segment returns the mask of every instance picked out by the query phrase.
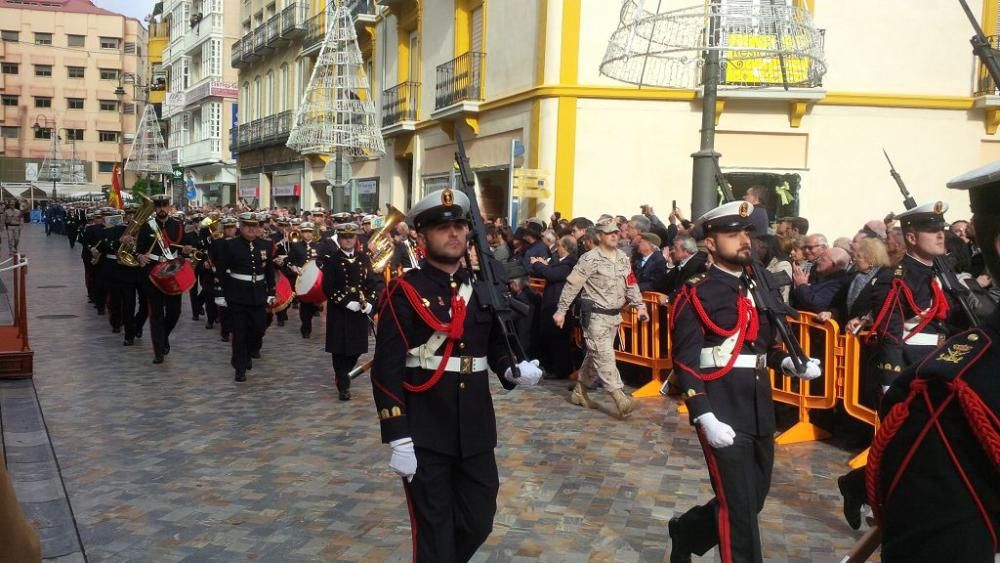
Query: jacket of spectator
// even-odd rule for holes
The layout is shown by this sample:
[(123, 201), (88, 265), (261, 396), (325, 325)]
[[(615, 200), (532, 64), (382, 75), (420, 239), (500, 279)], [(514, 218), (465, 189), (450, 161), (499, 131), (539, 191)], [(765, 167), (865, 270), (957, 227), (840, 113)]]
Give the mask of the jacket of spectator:
[(533, 264), (530, 270), (532, 276), (546, 279), (546, 285), (542, 296), (541, 311), (544, 320), (548, 320), (555, 313), (562, 290), (567, 278), (577, 263), (577, 257), (575, 253), (561, 259), (557, 256), (552, 257), (548, 265), (540, 263)]
[(817, 259), (816, 272), (818, 277), (816, 282), (801, 284), (792, 291), (792, 300), (794, 308), (817, 313), (827, 311), (834, 313), (834, 318), (842, 322), (846, 313), (846, 293), (850, 284), (851, 278), (846, 270), (850, 260), (848, 253), (842, 249), (834, 247), (828, 250)]
[(672, 295), (681, 288), (686, 281), (707, 270), (707, 265), (708, 255), (703, 251), (698, 251), (680, 264), (680, 265), (669, 270), (663, 280), (661, 288), (656, 290), (668, 295)]
[(647, 258), (639, 255), (634, 263), (634, 273), (638, 283), (640, 291), (660, 291), (664, 285), (667, 274), (666, 260), (657, 247)]

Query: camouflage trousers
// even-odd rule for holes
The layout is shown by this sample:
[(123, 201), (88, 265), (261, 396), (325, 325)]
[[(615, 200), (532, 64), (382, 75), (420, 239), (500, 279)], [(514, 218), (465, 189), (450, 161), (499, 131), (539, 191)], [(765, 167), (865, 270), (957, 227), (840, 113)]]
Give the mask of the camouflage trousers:
[(588, 387), (593, 385), (598, 376), (603, 383), (606, 390), (610, 392), (623, 388), (622, 380), (616, 364), (614, 345), (621, 319), (621, 315), (592, 314), (588, 328), (583, 329), (583, 335), (585, 346), (585, 357), (579, 372), (579, 381)]

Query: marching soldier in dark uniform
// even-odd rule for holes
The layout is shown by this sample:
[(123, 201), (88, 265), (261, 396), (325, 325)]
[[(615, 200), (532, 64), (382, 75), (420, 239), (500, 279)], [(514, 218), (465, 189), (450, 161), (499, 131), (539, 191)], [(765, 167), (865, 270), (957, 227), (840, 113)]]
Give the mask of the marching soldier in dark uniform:
[(88, 224), (83, 229), (80, 235), (81, 248), (81, 258), (84, 264), (85, 284), (87, 289), (89, 302), (97, 306), (98, 302), (98, 288), (94, 278), (95, 268), (93, 261), (95, 255), (92, 251), (103, 237), (103, 218), (101, 212), (95, 209), (87, 213)]
[(506, 345), (497, 324), (471, 288), (470, 271), (460, 266), (467, 249), (469, 199), (462, 193), (442, 190), (431, 193), (412, 208), (406, 219), (418, 230), (427, 250), (421, 269), (413, 269), (390, 283), (380, 303), (379, 322), (372, 377), (374, 399), (381, 426), (382, 441), (393, 448), (389, 465), (402, 479), (410, 511), (415, 561), (468, 561), (492, 531), (499, 482), (494, 450), (498, 440), (490, 389), (488, 367), (496, 373), (505, 389), (512, 389), (516, 383), (535, 384), (542, 375), (536, 361), (519, 363), (520, 379), (512, 377)]
[(102, 239), (98, 245), (102, 255), (96, 271), (97, 277), (107, 296), (108, 319), (114, 334), (121, 333), (123, 322), (120, 292), (116, 291), (115, 274), (118, 266), (117, 251), (120, 236), (124, 233), (124, 223), (122, 212), (109, 207), (105, 212), (105, 226)]
[(85, 218), (80, 217), (80, 209), (72, 206), (68, 211), (66, 222), (66, 232), (69, 243), (71, 249), (75, 248), (78, 237), (78, 231), (84, 226)]
[(266, 329), (266, 308), (275, 301), (275, 280), (273, 262), (273, 244), (269, 239), (260, 238), (261, 220), (255, 213), (245, 212), (240, 215), (240, 236), (224, 242), (216, 256), (216, 268), (222, 284), (222, 294), (228, 310), (232, 327), (232, 354), (231, 363), (235, 371), (235, 381), (240, 382), (246, 381), (246, 371), (252, 369), (252, 360), (260, 357), (263, 336)]
[[(199, 227), (198, 223), (202, 217), (200, 214), (195, 214), (188, 219), (183, 212), (177, 212), (174, 217), (184, 226), (184, 232), (180, 242), (181, 245), (194, 249), (200, 248), (201, 242), (199, 234)], [(200, 296), (200, 287), (199, 278), (196, 273), (194, 284), (188, 293), (192, 314), (192, 319), (197, 322), (205, 312)]]
[[(995, 561), (1000, 551), (1000, 380), (1000, 315), (996, 311), (979, 327), (956, 335), (897, 377), (883, 399), (880, 410), (882, 423), (871, 448), (867, 468), (868, 499), (882, 533), (882, 561), (889, 563), (954, 561), (988, 563)], [(969, 190), (974, 224), (987, 267), (994, 279), (1000, 277), (1000, 163), (994, 162), (950, 181), (949, 188)]]
[(211, 330), (218, 319), (218, 307), (215, 302), (216, 295), (215, 290), (215, 276), (210, 257), (211, 253), (210, 249), (217, 238), (221, 238), (223, 231), (218, 213), (212, 212), (207, 220), (211, 222), (211, 226), (200, 226), (198, 234), (198, 242), (197, 247), (204, 257), (198, 264), (196, 272), (201, 290), (198, 301), (203, 305), (206, 317), (205, 329)]
[(110, 229), (107, 235), (107, 245), (108, 251), (105, 261), (110, 264), (111, 274), (111, 297), (110, 301), (112, 325), (117, 328), (124, 327), (124, 346), (133, 346), (136, 336), (136, 304), (137, 294), (141, 291), (142, 271), (140, 267), (131, 267), (119, 262), (117, 254), (121, 244), (121, 238), (125, 233), (129, 223), (133, 220), (134, 213), (131, 209), (126, 211), (125, 219), (122, 224)]
[[(319, 242), (314, 240), (314, 224), (310, 222), (305, 222), (300, 224), (300, 231), (303, 239), (295, 243), (290, 243), (288, 261), (289, 268), (292, 273), (290, 280), (294, 280), (306, 263), (311, 260), (317, 260), (318, 265), (322, 264), (318, 257)], [(320, 311), (320, 306), (300, 301), (299, 306), (300, 322), (301, 320), (300, 333), (305, 340), (311, 338), (313, 317)]]
[[(671, 563), (689, 563), (692, 553), (702, 555), (717, 544), (723, 562), (763, 561), (757, 517), (770, 487), (775, 423), (768, 366), (790, 373), (794, 371), (791, 359), (780, 347), (767, 316), (759, 313), (750, 293), (745, 269), (751, 262), (752, 204), (739, 200), (709, 211), (696, 222), (714, 262), (711, 270), (688, 281), (675, 299), (671, 316), (674, 367), (706, 459), (715, 498), (670, 520)], [(809, 380), (821, 376), (818, 360), (810, 360), (797, 375)]]
[(95, 222), (88, 226), (84, 234), (84, 249), (82, 254), (86, 266), (89, 270), (89, 276), (93, 295), (92, 299), (98, 315), (104, 315), (108, 300), (108, 282), (103, 272), (103, 267), (102, 263), (106, 254), (106, 222), (111, 215), (108, 209), (95, 210)]
[[(292, 272), (288, 269), (288, 258), (290, 246), (290, 242), (288, 237), (290, 222), (287, 217), (280, 217), (275, 221), (276, 229), (271, 233), (270, 238), (274, 245), (274, 263), (277, 271), (290, 280), (295, 279), (291, 277)], [(283, 327), (288, 319), (288, 312), (287, 308), (278, 312), (274, 315), (277, 319), (277, 323), (279, 327)]]
[(343, 223), (336, 226), (337, 241), (326, 240), (320, 247), (323, 276), (323, 289), (328, 301), (326, 332), (326, 351), (331, 354), (336, 384), (341, 401), (351, 400), (349, 373), (355, 366), (359, 357), (368, 351), (368, 339), (371, 321), (369, 316), (374, 309), (380, 287), (367, 253), (357, 251), (357, 225), (353, 223)]
[[(933, 351), (962, 324), (959, 306), (943, 291), (934, 262), (935, 258), (946, 255), (945, 232), (949, 226), (943, 217), (949, 206), (941, 201), (919, 206), (898, 215), (906, 246), (906, 253), (895, 271), (883, 269), (873, 281), (872, 306), (875, 315), (869, 343), (877, 346), (875, 365), (881, 392), (884, 393), (905, 368), (914, 365)], [(852, 529), (859, 529), (861, 522), (861, 507), (864, 501), (864, 468), (858, 468), (838, 478), (838, 486), (844, 498), (844, 515)]]
[[(170, 352), (169, 336), (176, 325), (181, 311), (181, 295), (169, 295), (164, 293), (150, 281), (149, 275), (155, 266), (166, 259), (150, 225), (145, 223), (140, 230), (136, 246), (139, 260), (143, 267), (143, 290), (149, 312), (150, 331), (153, 346), (154, 364), (162, 364), (166, 355)], [(170, 200), (169, 195), (159, 194), (151, 198), (155, 206), (155, 219), (163, 239), (163, 244), (168, 248), (180, 246), (184, 229), (182, 224), (169, 216)]]
[(230, 342), (232, 327), (231, 317), (222, 292), (222, 275), (217, 265), (218, 261), (218, 255), (227, 242), (233, 240), (237, 234), (237, 220), (233, 217), (226, 217), (221, 219), (222, 233), (222, 238), (213, 242), (209, 249), (209, 259), (212, 264), (214, 301), (216, 305), (221, 329), (221, 341)]

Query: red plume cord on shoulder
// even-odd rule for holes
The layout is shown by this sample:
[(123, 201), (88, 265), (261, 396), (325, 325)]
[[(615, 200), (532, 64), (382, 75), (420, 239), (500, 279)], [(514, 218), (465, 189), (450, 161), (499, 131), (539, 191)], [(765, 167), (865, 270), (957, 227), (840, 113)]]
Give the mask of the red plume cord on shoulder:
[(451, 313), (452, 317), (450, 322), (442, 322), (427, 308), (423, 306), (420, 295), (414, 287), (403, 279), (399, 279), (397, 285), (401, 288), (414, 310), (425, 324), (436, 332), (442, 332), (448, 335), (442, 355), (443, 359), (431, 378), (419, 385), (414, 385), (404, 382), (403, 387), (411, 392), (422, 393), (434, 387), (443, 375), (448, 362), (452, 354), (455, 342), (461, 339), (464, 331), (464, 324), (467, 312), (465, 300), (454, 291), (451, 300)]
[[(683, 297), (690, 302), (699, 319), (708, 330), (720, 337), (729, 338), (739, 333), (735, 346), (726, 365), (714, 372), (706, 374), (694, 374), (704, 381), (710, 381), (721, 378), (731, 370), (742, 349), (744, 342), (752, 342), (757, 339), (759, 328), (759, 319), (757, 309), (748, 297), (740, 295), (737, 302), (737, 321), (731, 329), (724, 329), (715, 324), (708, 316), (697, 296), (696, 289), (685, 286), (677, 300), (678, 304)], [(672, 316), (672, 320), (677, 317)]]

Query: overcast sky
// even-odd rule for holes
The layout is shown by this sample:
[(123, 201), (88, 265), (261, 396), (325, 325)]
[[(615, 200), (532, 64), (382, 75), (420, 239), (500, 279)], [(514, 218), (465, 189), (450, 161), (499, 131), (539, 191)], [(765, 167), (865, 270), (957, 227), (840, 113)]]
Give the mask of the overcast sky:
[(152, 12), (153, 6), (155, 4), (154, 0), (93, 0), (97, 6), (123, 14), (137, 19), (145, 25), (144, 18)]

